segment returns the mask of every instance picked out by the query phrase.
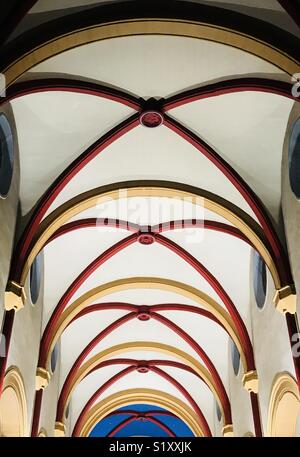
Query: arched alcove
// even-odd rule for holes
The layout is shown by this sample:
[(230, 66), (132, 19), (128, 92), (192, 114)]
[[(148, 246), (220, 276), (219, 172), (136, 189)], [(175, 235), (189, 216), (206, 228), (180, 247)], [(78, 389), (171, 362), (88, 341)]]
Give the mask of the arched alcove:
[(0, 400), (0, 435), (6, 437), (22, 437), (27, 435), (27, 407), (24, 383), (20, 371), (15, 367), (11, 367), (7, 372), (4, 381), (3, 391)]
[(276, 376), (273, 382), (269, 405), (268, 428), (268, 435), (274, 437), (292, 437), (296, 435), (297, 420), (300, 410), (300, 398), (297, 384), (294, 378), (288, 372), (283, 372)]

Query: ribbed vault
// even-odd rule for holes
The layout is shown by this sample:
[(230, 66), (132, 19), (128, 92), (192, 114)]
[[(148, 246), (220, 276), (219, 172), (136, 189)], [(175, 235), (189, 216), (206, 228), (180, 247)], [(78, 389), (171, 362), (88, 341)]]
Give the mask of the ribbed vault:
[[(60, 350), (60, 372), (55, 429), (57, 435), (88, 436), (97, 425), (115, 415), (120, 419), (106, 435), (115, 436), (135, 421), (149, 421), (172, 438), (176, 433), (165, 419), (170, 417), (183, 422), (195, 436), (215, 436), (216, 403), (220, 412), (222, 435), (227, 436), (234, 434), (228, 373), (232, 369), (229, 349), (233, 343), (241, 362), (242, 384), (246, 391), (256, 437), (264, 434), (260, 419), (259, 384), (249, 309), (251, 301), (251, 256), (256, 253), (267, 267), (268, 287), (274, 298), (274, 313), (280, 311), (286, 321), (289, 341), (297, 328), (296, 292), (280, 224), (282, 147), (290, 111), (300, 99), (293, 96), (291, 76), (300, 72), (296, 51), (299, 41), (279, 28), (266, 24), (275, 34), (263, 32), (261, 21), (236, 11), (227, 17), (221, 7), (178, 2), (172, 14), (162, 8), (160, 14), (155, 1), (144, 13), (133, 0), (126, 11), (116, 4), (82, 9), (79, 1), (70, 20), (49, 23), (43, 36), (36, 31), (25, 32), (32, 37), (20, 47), (9, 44), (3, 49), (3, 68), (8, 84), (6, 96), (0, 99), (0, 108), (11, 105), (15, 118), (20, 153), (22, 226), (15, 245), (5, 297), (5, 316), (3, 330), (9, 344), (15, 313), (30, 305), (26, 294), (38, 257), (44, 256), (44, 310), (37, 364), (32, 436), (38, 436), (44, 397), (54, 377), (53, 356)], [(288, 2), (273, 2), (286, 19), (297, 24), (300, 18)], [(45, 11), (45, 1), (26, 2), (19, 19), (35, 4), (32, 15)], [(3, 384), (7, 357), (0, 360), (0, 380)], [(295, 377), (300, 381), (299, 360), (294, 357)], [(139, 412), (129, 405), (149, 405), (148, 411)], [(17, 25), (10, 21), (6, 30), (15, 30)]]

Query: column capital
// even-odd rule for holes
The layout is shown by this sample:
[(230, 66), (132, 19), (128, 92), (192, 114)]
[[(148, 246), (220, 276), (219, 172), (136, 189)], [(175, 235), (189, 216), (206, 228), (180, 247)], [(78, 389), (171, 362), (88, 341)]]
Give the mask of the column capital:
[(66, 427), (64, 423), (60, 422), (55, 422), (55, 437), (65, 437), (66, 431)]
[(273, 300), (276, 309), (284, 315), (288, 313), (293, 314), (297, 313), (296, 312), (297, 297), (295, 287), (292, 283), (292, 285), (288, 285), (281, 288), (282, 289), (277, 289)]
[(38, 367), (36, 373), (36, 389), (37, 391), (42, 389), (43, 390), (48, 386), (51, 376), (49, 372), (44, 368), (40, 367)]
[(26, 299), (26, 295), (25, 292), (24, 287), (17, 283), (17, 282), (10, 280), (7, 285), (4, 298), (4, 307), (6, 311), (11, 311), (13, 310), (18, 311), (24, 307)]
[(228, 424), (224, 426), (222, 430), (222, 433), (224, 437), (233, 437), (234, 435), (233, 430), (233, 426), (232, 424)]
[(242, 380), (244, 388), (249, 392), (256, 393), (257, 395), (258, 391), (258, 377), (256, 369), (245, 373)]

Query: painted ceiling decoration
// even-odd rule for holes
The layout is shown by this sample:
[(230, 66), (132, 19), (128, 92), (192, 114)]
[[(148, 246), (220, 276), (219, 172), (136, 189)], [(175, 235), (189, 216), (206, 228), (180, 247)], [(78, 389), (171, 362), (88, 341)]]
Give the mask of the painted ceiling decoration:
[[(5, 34), (0, 33), (0, 40), (18, 30), (20, 34), (7, 41), (0, 52), (1, 67), (7, 82), (6, 96), (0, 99), (1, 108), (11, 104), (15, 116), (21, 167), (21, 197), (22, 229), (17, 237), (4, 299), (5, 315), (2, 331), (9, 349), (16, 314), (27, 306), (27, 285), (37, 258), (43, 255), (44, 307), (36, 376), (36, 387), (31, 436), (38, 436), (46, 392), (54, 376), (53, 353), (60, 351), (60, 380), (55, 423), (56, 436), (66, 436), (68, 413), (72, 409), (71, 436), (123, 436), (127, 433), (158, 434), (175, 438), (185, 431), (199, 437), (213, 437), (215, 405), (219, 408), (223, 436), (234, 436), (234, 429), (227, 372), (229, 368), (228, 347), (233, 342), (240, 364), (241, 380), (251, 411), (255, 436), (263, 436), (259, 398), (260, 386), (248, 309), (251, 252), (255, 251), (266, 269), (266, 277), (273, 294), (274, 310), (286, 323), (286, 331), (292, 354), (293, 336), (298, 331), (297, 294), (284, 237), (280, 226), (281, 194), (280, 176), (282, 147), (290, 112), (300, 99), (293, 96), (293, 75), (300, 73), (299, 52), (300, 38), (279, 27), (234, 10), (225, 15), (223, 2), (154, 1), (141, 3), (136, 1), (103, 3), (77, 1), (72, 9), (67, 1), (62, 9), (68, 12), (21, 33), (22, 20), (48, 12), (45, 0), (25, 1), (14, 17), (8, 12)], [(164, 204), (169, 213), (143, 217), (119, 214), (117, 205), (125, 198), (134, 208), (142, 198), (143, 206)], [(300, 25), (299, 11), (290, 1), (274, 1), (269, 9)], [(140, 77), (138, 57), (145, 58), (145, 78), (152, 75), (153, 87), (146, 93), (131, 87)], [(160, 48), (165, 50), (167, 65), (176, 70), (169, 74), (164, 85), (163, 69), (153, 63)], [(178, 218), (171, 211), (187, 201), (194, 214), (201, 207), (202, 217), (187, 216), (182, 210)], [(0, 360), (0, 392), (4, 381), (8, 355)], [(300, 387), (300, 359), (293, 356), (295, 376)], [(202, 238), (200, 243), (189, 243), (186, 236), (192, 231)], [(123, 45), (129, 50), (121, 63), (122, 75), (117, 70)], [(210, 76), (197, 76), (197, 71), (206, 66), (212, 69)], [(174, 59), (167, 51), (172, 43), (179, 46)], [(267, 151), (274, 156), (267, 171), (264, 156)], [(204, 63), (195, 63), (186, 49), (191, 49)], [(225, 113), (223, 129), (218, 127), (218, 112)], [(30, 127), (22, 127), (20, 118), (29, 118)], [(44, 144), (47, 133), (57, 143)], [(231, 112), (237, 115), (228, 132)], [(221, 52), (228, 53), (217, 69)], [(253, 141), (247, 150), (244, 134)], [(264, 127), (258, 134), (257, 115)], [(246, 165), (251, 159), (254, 172), (250, 172)], [(276, 137), (276, 149), (267, 137)], [(238, 58), (244, 60), (239, 70)], [(32, 192), (26, 189), (29, 179)]]

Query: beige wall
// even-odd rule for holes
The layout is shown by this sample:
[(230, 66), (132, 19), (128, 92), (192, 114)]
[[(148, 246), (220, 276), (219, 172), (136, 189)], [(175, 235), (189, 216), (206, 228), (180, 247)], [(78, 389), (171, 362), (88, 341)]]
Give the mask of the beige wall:
[(17, 215), (17, 211), (19, 199), (20, 177), (18, 144), (16, 131), (13, 113), (9, 105), (5, 105), (5, 107), (1, 107), (0, 112), (6, 115), (10, 123), (14, 137), (14, 169), (12, 181), (8, 196), (4, 199), (0, 198), (0, 257), (1, 261), (0, 276), (0, 325), (2, 321), (4, 313), (3, 303), (5, 290), (9, 272), (11, 256), (12, 252)]
[(273, 301), (275, 290), (270, 274), (268, 274), (267, 281), (267, 293), (265, 307), (260, 311), (256, 305), (254, 294), (252, 292), (251, 305), (254, 352), (256, 365), (259, 378), (259, 395), (262, 425), (264, 430), (265, 436), (267, 432), (269, 398), (271, 393), (273, 381), (276, 374), (282, 371), (288, 371), (293, 375), (295, 374), (285, 316), (280, 313), (275, 309)]
[[(254, 428), (252, 414), (250, 395), (243, 386), (242, 381), (244, 372), (241, 362), (238, 375), (236, 376), (233, 369), (231, 353), (231, 346), (229, 341), (228, 346), (228, 363), (229, 371), (228, 369), (229, 385), (229, 393), (231, 405), (233, 422), (234, 436), (244, 436), (248, 432), (253, 432)], [(248, 331), (251, 340), (251, 314), (249, 309), (248, 314)]]
[[(253, 344), (257, 369), (260, 382), (259, 389), (259, 395), (262, 423), (265, 435), (267, 434), (268, 414), (269, 402), (274, 378), (279, 372), (286, 371), (295, 377), (295, 372), (290, 347), (285, 317), (274, 309), (273, 299), (275, 290), (270, 275), (268, 275), (268, 286), (266, 302), (264, 309), (260, 311), (256, 305), (252, 286), (251, 290), (251, 298), (249, 307), (251, 315)], [(299, 250), (300, 228), (300, 203), (291, 190), (289, 181), (288, 164), (288, 152), (289, 140), (293, 124), (300, 116), (300, 105), (296, 103), (289, 122), (283, 151), (282, 170), (282, 200), (284, 225), (289, 255), (296, 288), (300, 291), (300, 261)], [(246, 395), (241, 386), (241, 369), (238, 378), (229, 368), (230, 392), (230, 398), (232, 406), (234, 428), (237, 435), (242, 436), (248, 431), (253, 431), (253, 426), (249, 420), (251, 413)], [(297, 309), (300, 313), (300, 302), (298, 293)], [(300, 431), (298, 422), (297, 435), (299, 436)], [(229, 353), (229, 366), (231, 366), (231, 358)], [(254, 282), (251, 274), (250, 285)]]
[[(288, 250), (294, 279), (297, 290), (300, 291), (300, 259), (299, 250), (300, 242), (299, 244), (300, 236), (300, 202), (293, 193), (290, 186), (288, 164), (288, 154), (290, 137), (293, 125), (300, 116), (300, 104), (296, 102), (294, 108), (292, 111), (289, 121), (283, 150), (282, 171), (282, 201), (284, 221)], [(300, 303), (299, 292), (298, 297), (297, 310), (299, 316), (300, 313)]]

